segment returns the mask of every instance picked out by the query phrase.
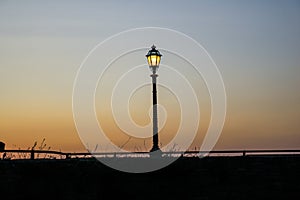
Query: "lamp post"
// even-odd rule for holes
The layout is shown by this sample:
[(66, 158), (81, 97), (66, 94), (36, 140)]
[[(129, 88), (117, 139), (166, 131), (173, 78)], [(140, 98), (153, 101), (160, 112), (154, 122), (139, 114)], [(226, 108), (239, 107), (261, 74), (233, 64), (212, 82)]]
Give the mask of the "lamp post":
[(148, 55), (146, 55), (149, 67), (152, 73), (150, 76), (152, 77), (153, 95), (153, 145), (150, 151), (150, 152), (159, 151), (160, 151), (160, 149), (158, 143), (158, 127), (157, 108), (157, 94), (156, 83), (158, 75), (156, 72), (158, 71), (159, 66), (162, 54), (161, 56), (160, 52), (156, 49), (157, 48), (153, 45), (147, 54)]

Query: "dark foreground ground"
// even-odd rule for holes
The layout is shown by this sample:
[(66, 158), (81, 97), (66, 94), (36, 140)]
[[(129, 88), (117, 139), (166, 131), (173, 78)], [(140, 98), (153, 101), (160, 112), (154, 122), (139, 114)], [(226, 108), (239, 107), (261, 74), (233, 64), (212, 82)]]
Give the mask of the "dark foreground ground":
[(235, 199), (240, 200), (247, 199), (300, 199), (300, 156), (256, 156), (234, 157), (207, 157), (202, 159), (196, 158), (181, 158), (167, 167), (155, 172), (139, 174), (133, 174), (116, 171), (105, 166), (96, 160), (90, 159), (48, 160), (0, 160), (0, 199), (62, 199), (66, 200), (85, 199), (197, 199), (216, 199), (220, 200), (229, 199)]

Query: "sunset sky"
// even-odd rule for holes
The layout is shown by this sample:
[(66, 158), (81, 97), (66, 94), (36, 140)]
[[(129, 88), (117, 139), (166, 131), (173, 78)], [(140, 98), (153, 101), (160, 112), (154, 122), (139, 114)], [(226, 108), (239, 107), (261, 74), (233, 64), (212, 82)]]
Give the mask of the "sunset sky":
[[(215, 149), (300, 149), (300, 76), (300, 1), (294, 1), (189, 1), (143, 1), (0, 1), (0, 141), (6, 142), (6, 148), (27, 148), (32, 146), (35, 141), (40, 142), (45, 138), (47, 144), (52, 150), (73, 151), (84, 151), (86, 147), (82, 144), (74, 124), (72, 110), (72, 90), (77, 71), (81, 63), (94, 46), (112, 35), (128, 29), (142, 27), (160, 27), (173, 29), (186, 34), (203, 45), (217, 65), (223, 78), (227, 96), (227, 113), (224, 128)], [(178, 127), (180, 112), (176, 98), (165, 88), (160, 87), (158, 100), (170, 113), (163, 132), (171, 133), (160, 140), (166, 144)], [(130, 111), (134, 120), (141, 125), (149, 123), (148, 113), (151, 102), (151, 86), (145, 86), (134, 94), (130, 103)], [(115, 143), (121, 145), (128, 139), (114, 124), (103, 99), (109, 92), (109, 87), (102, 97), (99, 90), (96, 95), (96, 105), (98, 119)], [(200, 132), (191, 147), (199, 147), (209, 121), (209, 96), (203, 85), (199, 85), (197, 96), (202, 99), (201, 108)], [(144, 146), (143, 142), (131, 140), (129, 146), (129, 150), (137, 144)], [(169, 54), (164, 54), (161, 63), (172, 65), (166, 62)], [(147, 67), (145, 76), (149, 78), (150, 72)], [(147, 140), (146, 146), (150, 148), (151, 140)], [(115, 70), (122, 66), (116, 62)], [(138, 57), (146, 61), (145, 57)], [(153, 44), (145, 44), (149, 47)]]

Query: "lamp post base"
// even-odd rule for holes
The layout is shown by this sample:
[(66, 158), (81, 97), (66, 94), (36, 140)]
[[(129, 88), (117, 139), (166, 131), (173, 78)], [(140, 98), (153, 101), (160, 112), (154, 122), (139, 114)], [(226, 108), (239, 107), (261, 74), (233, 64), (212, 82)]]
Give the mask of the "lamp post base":
[(150, 157), (153, 158), (161, 158), (162, 157), (162, 153), (161, 149), (157, 146), (153, 146), (151, 150), (150, 151)]
[(162, 152), (160, 148), (157, 146), (153, 146), (150, 151), (151, 152), (157, 152), (155, 151), (159, 152)]

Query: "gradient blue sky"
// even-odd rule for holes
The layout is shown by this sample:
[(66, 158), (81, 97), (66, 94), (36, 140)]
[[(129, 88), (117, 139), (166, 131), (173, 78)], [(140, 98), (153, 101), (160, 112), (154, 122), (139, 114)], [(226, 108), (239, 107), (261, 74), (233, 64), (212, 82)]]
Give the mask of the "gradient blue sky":
[(41, 141), (44, 137), (53, 149), (72, 150), (76, 151), (83, 148), (76, 132), (72, 118), (72, 88), (76, 73), (82, 60), (95, 45), (112, 35), (131, 28), (153, 26), (175, 29), (192, 37), (204, 46), (217, 64), (224, 79), (228, 100), (228, 111), (225, 126), (216, 148), (221, 149), (246, 148), (300, 148), (300, 95), (299, 91), (300, 81), (300, 1), (170, 1), (142, 1), (0, 1), (0, 139), (10, 147), (14, 145), (24, 148), (31, 146), (35, 140)]

